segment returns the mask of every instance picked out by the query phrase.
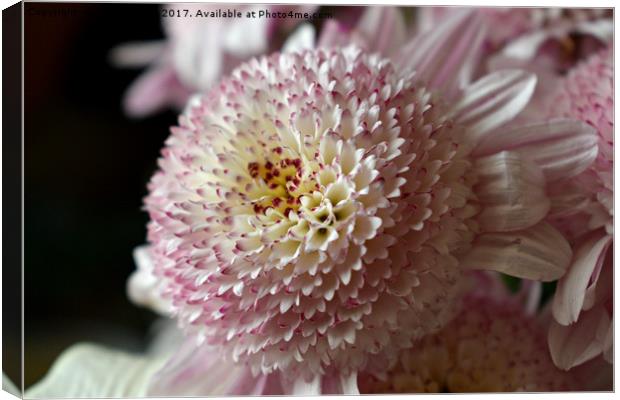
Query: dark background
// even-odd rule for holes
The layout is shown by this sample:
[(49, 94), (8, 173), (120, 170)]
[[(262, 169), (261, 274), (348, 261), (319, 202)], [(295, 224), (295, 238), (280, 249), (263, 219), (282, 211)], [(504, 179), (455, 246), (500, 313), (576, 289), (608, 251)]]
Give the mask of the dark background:
[[(176, 113), (170, 111), (140, 120), (130, 119), (124, 115), (120, 102), (125, 90), (141, 71), (117, 69), (108, 60), (110, 49), (122, 43), (163, 38), (157, 4), (48, 4), (26, 3), (24, 11), (25, 58), (24, 141), (25, 150), (24, 229), (24, 310), (25, 326), (24, 383), (26, 388), (41, 378), (61, 352), (76, 342), (89, 341), (122, 349), (140, 351), (144, 345), (149, 326), (156, 315), (131, 304), (126, 295), (126, 280), (133, 270), (132, 249), (145, 242), (147, 214), (141, 210), (142, 199), (146, 194), (146, 185), (156, 166), (156, 160), (169, 129), (176, 121)], [(6, 364), (5, 370), (10, 377), (19, 383), (17, 370)]]

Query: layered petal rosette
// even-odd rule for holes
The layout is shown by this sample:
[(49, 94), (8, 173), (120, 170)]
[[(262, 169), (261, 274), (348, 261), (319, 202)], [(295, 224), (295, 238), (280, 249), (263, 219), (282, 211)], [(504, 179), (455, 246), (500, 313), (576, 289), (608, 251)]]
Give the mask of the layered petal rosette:
[[(550, 207), (545, 185), (563, 175), (581, 173), (596, 157), (596, 133), (585, 123), (561, 120), (502, 130), (528, 102), (537, 81), (533, 75), (516, 70), (503, 70), (469, 83), (474, 60), (471, 39), (482, 37), (483, 26), (475, 15), (464, 13), (409, 44), (406, 53), (391, 60), (352, 47), (310, 50), (255, 59), (242, 65), (210, 91), (191, 102), (163, 149), (158, 171), (151, 180), (145, 204), (151, 218), (148, 235), (153, 274), (166, 285), (152, 285), (167, 300), (194, 347), (216, 346), (224, 357), (247, 366), (255, 376), (285, 371), (284, 392), (319, 392), (324, 374), (337, 372), (340, 391), (356, 392), (356, 373), (373, 354), (392, 361), (415, 341), (442, 328), (453, 315), (455, 299), (460, 293), (462, 271), (470, 269), (493, 269), (524, 278), (548, 281), (561, 278), (573, 255), (567, 241), (544, 219)], [(562, 154), (564, 134), (580, 139), (583, 146), (568, 163), (554, 163)], [(199, 351), (185, 351), (186, 363), (195, 367)], [(184, 379), (176, 358), (172, 380)]]
[[(579, 370), (567, 372), (558, 369), (553, 363), (547, 348), (545, 331), (548, 324), (543, 314), (536, 317), (528, 314), (514, 296), (506, 293), (498, 296), (496, 289), (491, 296), (489, 292), (467, 296), (463, 301), (460, 314), (438, 333), (427, 336), (416, 343), (412, 349), (404, 351), (394, 365), (381, 373), (362, 373), (359, 377), (360, 392), (381, 394), (392, 393), (416, 393), (513, 392), (517, 391), (540, 392), (580, 390), (611, 390), (611, 370), (593, 362)], [(600, 375), (601, 379), (594, 382), (593, 375)]]

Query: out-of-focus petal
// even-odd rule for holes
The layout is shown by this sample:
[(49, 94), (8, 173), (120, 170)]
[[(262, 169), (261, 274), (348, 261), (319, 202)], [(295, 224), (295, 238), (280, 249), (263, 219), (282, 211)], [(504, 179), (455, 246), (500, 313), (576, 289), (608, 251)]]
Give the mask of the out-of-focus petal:
[(164, 364), (166, 358), (133, 355), (128, 353), (107, 349), (103, 347), (90, 344), (77, 344), (63, 352), (46, 376), (39, 382), (26, 391), (25, 398), (110, 398), (145, 397), (148, 383), (153, 374)]
[(553, 314), (558, 323), (563, 325), (567, 325), (577, 321), (583, 305), (587, 287), (596, 268), (601, 266), (605, 257), (606, 251), (611, 242), (611, 237), (607, 235), (604, 231), (600, 230), (591, 235), (576, 249), (572, 263), (566, 274), (559, 282), (553, 300)]
[(125, 43), (114, 48), (110, 51), (109, 55), (111, 63), (118, 67), (142, 67), (156, 61), (163, 56), (165, 49), (165, 41), (152, 41), (150, 42), (133, 42)]
[[(234, 19), (228, 26), (225, 34), (221, 37), (223, 48), (236, 57), (248, 57), (265, 52), (268, 47), (268, 30), (271, 19), (267, 18), (242, 18)], [(260, 10), (264, 9), (264, 5), (253, 5), (249, 9), (243, 13), (254, 12), (257, 14)]]
[(473, 140), (479, 140), (486, 136), (490, 131), (511, 120), (526, 106), (534, 91), (536, 84), (536, 75), (519, 70), (500, 70), (485, 76), (467, 87), (454, 107), (453, 116), (457, 121), (468, 126)]
[(482, 229), (486, 231), (504, 232), (524, 229), (534, 225), (544, 218), (550, 208), (550, 202), (545, 193), (545, 181), (541, 170), (527, 158), (517, 153), (511, 152), (501, 152), (493, 155), (477, 159), (475, 165), (478, 175), (479, 182), (475, 188), (476, 194), (483, 207), (478, 219)]
[(162, 297), (160, 290), (159, 291), (161, 282), (152, 274), (153, 268), (148, 249), (148, 246), (140, 246), (135, 249), (133, 254), (137, 269), (133, 272), (128, 281), (127, 290), (129, 298), (136, 304), (148, 307), (157, 312), (166, 315), (170, 313), (171, 309), (171, 305), (170, 301)]
[(462, 262), (462, 267), (470, 269), (481, 269), (498, 271), (520, 278), (544, 281), (551, 281), (560, 278), (564, 273), (570, 262), (572, 254), (570, 246), (559, 232), (544, 221), (532, 227), (524, 230), (512, 232), (503, 232), (483, 233), (475, 241), (472, 248), (464, 258)]
[(503, 150), (517, 151), (528, 156), (532, 160), (542, 169), (547, 180), (551, 181), (574, 176), (584, 171), (596, 158), (598, 151), (598, 137), (594, 128), (580, 121), (567, 119), (556, 119), (548, 121), (539, 122), (510, 129), (497, 130), (486, 136), (474, 151), (475, 155), (487, 155)]
[(365, 50), (372, 52), (377, 52), (385, 56), (390, 56), (396, 54), (402, 47), (405, 42), (406, 36), (406, 27), (402, 13), (397, 7), (381, 6), (376, 6), (372, 7), (367, 7), (367, 9), (359, 21), (357, 30), (364, 39), (365, 43)]
[(315, 45), (315, 31), (314, 27), (310, 24), (303, 24), (287, 39), (283, 46), (282, 51), (283, 53), (298, 52), (307, 49), (312, 49)]
[(3, 390), (20, 398), (22, 397), (21, 391), (17, 387), (3, 371), (2, 376), (2, 390)]
[(173, 69), (169, 67), (155, 67), (142, 75), (135, 81), (131, 85), (127, 91), (124, 98), (123, 103), (124, 108), (127, 114), (133, 117), (142, 117), (153, 112), (157, 111), (171, 103), (181, 103), (185, 95), (185, 91), (180, 84)]
[[(238, 395), (282, 394), (278, 386), (269, 380), (267, 375), (254, 376), (248, 367), (236, 364), (229, 360), (223, 360), (217, 348), (205, 344), (197, 345), (195, 337), (189, 337), (163, 367), (154, 375), (148, 390), (148, 396), (164, 396), (168, 397), (191, 396), (215, 396)], [(265, 392), (265, 387), (269, 387), (270, 393)]]
[(610, 326), (611, 322), (606, 310), (601, 306), (597, 306), (588, 311), (582, 313), (578, 321), (572, 325), (566, 326), (561, 325), (555, 321), (552, 321), (549, 331), (549, 346), (553, 361), (561, 369), (567, 370), (594, 358), (602, 352), (604, 348), (605, 339)]
[(443, 23), (428, 32), (418, 35), (406, 45), (395, 59), (396, 68), (416, 70), (416, 76), (427, 82), (428, 87), (435, 89), (441, 89), (443, 94), (449, 97), (455, 94), (470, 82), (485, 33), (485, 27), (481, 17), (470, 9), (457, 12)]

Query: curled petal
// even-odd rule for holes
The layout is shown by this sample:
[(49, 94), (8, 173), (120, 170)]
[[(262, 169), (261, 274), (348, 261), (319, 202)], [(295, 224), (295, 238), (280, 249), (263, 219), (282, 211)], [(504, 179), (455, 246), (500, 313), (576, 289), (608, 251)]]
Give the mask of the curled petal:
[(537, 79), (535, 75), (519, 70), (500, 70), (487, 75), (467, 87), (453, 109), (453, 117), (459, 122), (469, 127), (469, 133), (473, 140), (482, 140), (489, 132), (514, 118), (528, 103), (534, 91)]
[(517, 153), (509, 152), (503, 152), (481, 158), (476, 161), (475, 167), (478, 171), (479, 182), (475, 190), (483, 208), (478, 218), (482, 230), (501, 232), (518, 230), (527, 228), (537, 223), (544, 218), (550, 208), (550, 202), (545, 193), (545, 180), (539, 168), (528, 159)]
[(611, 320), (603, 306), (599, 305), (586, 312), (582, 313), (578, 321), (572, 325), (566, 326), (561, 325), (555, 321), (552, 321), (548, 334), (549, 347), (553, 361), (560, 368), (566, 370), (570, 369), (587, 361), (592, 359), (603, 352), (605, 345), (605, 339), (611, 324)]
[(584, 304), (584, 299), (586, 295), (586, 290), (593, 274), (595, 270), (600, 269), (604, 259), (606, 251), (611, 242), (611, 236), (606, 235), (604, 231), (600, 230), (589, 236), (576, 250), (572, 263), (565, 276), (559, 282), (554, 296), (553, 307), (553, 314), (558, 323), (565, 325), (571, 324), (577, 320)]
[(473, 153), (477, 155), (487, 155), (502, 150), (518, 151), (526, 155), (538, 164), (543, 171), (547, 180), (551, 181), (574, 176), (582, 172), (595, 160), (598, 150), (598, 139), (596, 131), (591, 126), (579, 121), (566, 119), (557, 119), (518, 127), (511, 129), (499, 130), (485, 137)]
[(570, 262), (572, 254), (570, 246), (559, 232), (545, 221), (524, 230), (512, 232), (502, 232), (484, 233), (475, 240), (472, 248), (467, 254), (462, 262), (462, 267), (470, 269), (481, 269), (498, 271), (520, 278), (544, 281), (551, 281), (560, 278), (564, 273)]

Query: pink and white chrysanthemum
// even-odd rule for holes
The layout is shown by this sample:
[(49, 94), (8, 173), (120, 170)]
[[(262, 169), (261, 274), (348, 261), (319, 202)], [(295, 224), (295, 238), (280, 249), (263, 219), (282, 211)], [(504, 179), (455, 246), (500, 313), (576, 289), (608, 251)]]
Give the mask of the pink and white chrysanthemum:
[[(461, 272), (468, 269), (494, 269), (520, 277), (547, 281), (562, 277), (572, 255), (567, 241), (544, 219), (550, 206), (545, 183), (582, 172), (596, 157), (596, 137), (592, 128), (581, 122), (559, 120), (509, 129), (499, 129), (525, 106), (535, 87), (535, 76), (516, 70), (499, 71), (470, 84), (472, 37), (480, 37), (483, 28), (475, 16), (462, 13), (432, 33), (415, 39), (406, 57), (389, 60), (352, 47), (329, 50), (319, 49), (259, 58), (242, 65), (189, 107), (167, 141), (145, 202), (151, 218), (148, 234), (153, 273), (167, 284), (161, 295), (171, 300), (173, 312), (196, 346), (218, 346), (223, 356), (247, 366), (255, 374), (285, 371), (293, 392), (319, 392), (324, 373), (338, 371), (341, 391), (356, 392), (356, 373), (372, 354), (391, 360), (418, 339), (441, 328), (453, 314), (453, 298), (459, 294)], [(187, 363), (193, 365), (198, 352), (187, 352)]]
[[(437, 334), (427, 336), (416, 343), (412, 349), (403, 352), (392, 367), (378, 374), (362, 373), (359, 377), (360, 392), (380, 394), (393, 393), (421, 393), (508, 392), (522, 391), (541, 392), (593, 389), (581, 380), (587, 375), (582, 371), (564, 372), (554, 365), (547, 349), (544, 318), (528, 315), (516, 299), (507, 293), (497, 297), (486, 292), (482, 294), (469, 295), (463, 300), (461, 313)], [(610, 370), (597, 370), (596, 366), (588, 366), (592, 373), (606, 375), (602, 382), (611, 382)], [(588, 380), (587, 384), (592, 384), (592, 380)]]
[(571, 368), (603, 353), (607, 361), (612, 361), (612, 315), (613, 289), (612, 285), (613, 197), (613, 68), (612, 51), (611, 47), (598, 53), (571, 71), (563, 80), (561, 86), (553, 96), (548, 108), (550, 117), (571, 117), (586, 122), (598, 131), (598, 155), (595, 162), (585, 171), (572, 179), (560, 182), (551, 188), (552, 204), (550, 219), (569, 239), (574, 244), (575, 256), (567, 273), (560, 281), (553, 301), (553, 312), (556, 322), (551, 328), (549, 335), (550, 348), (556, 364), (563, 368)]

